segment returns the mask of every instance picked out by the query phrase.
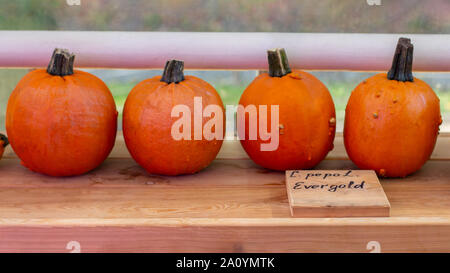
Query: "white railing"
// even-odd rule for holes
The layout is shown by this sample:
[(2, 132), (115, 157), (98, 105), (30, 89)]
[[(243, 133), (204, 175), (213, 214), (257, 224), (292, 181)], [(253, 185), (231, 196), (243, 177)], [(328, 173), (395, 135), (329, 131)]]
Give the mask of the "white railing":
[(260, 70), (267, 69), (266, 49), (284, 47), (287, 51), (291, 67), (316, 70), (335, 70), (386, 71), (390, 66), (396, 43), (399, 37), (410, 37), (414, 45), (414, 71), (450, 71), (450, 35), (408, 34), (335, 34), (325, 33), (321, 34), (301, 33), (200, 33), (178, 32), (107, 32), (69, 31), (0, 31), (0, 67), (46, 67), (54, 47), (68, 48), (76, 54), (76, 66), (88, 68), (120, 68), (149, 69), (162, 68), (166, 60), (173, 58), (184, 60), (186, 69), (251, 69)]

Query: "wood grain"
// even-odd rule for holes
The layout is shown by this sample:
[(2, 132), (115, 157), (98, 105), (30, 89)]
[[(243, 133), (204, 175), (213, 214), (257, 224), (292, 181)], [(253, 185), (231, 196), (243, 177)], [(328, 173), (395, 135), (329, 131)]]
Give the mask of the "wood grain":
[[(217, 157), (220, 159), (248, 159), (248, 156), (243, 149), (238, 140), (227, 140), (229, 141), (224, 141), (221, 149)], [(431, 160), (450, 160), (450, 132), (446, 132), (440, 134), (437, 140), (435, 148), (431, 156)], [(348, 159), (348, 157), (345, 150), (342, 132), (341, 133), (337, 133), (334, 142), (334, 148), (327, 156), (328, 159)], [(115, 145), (109, 157), (112, 158), (129, 158), (131, 157), (126, 147), (123, 137), (122, 132), (118, 132)], [(4, 157), (7, 158), (17, 158), (9, 145), (5, 150)]]
[[(0, 218), (23, 218), (27, 219), (40, 218), (138, 218), (156, 217), (160, 218), (181, 217), (221, 218), (226, 217), (258, 218), (263, 217), (289, 217), (289, 210), (284, 180), (284, 173), (268, 171), (257, 166), (249, 160), (216, 160), (209, 168), (195, 175), (172, 177), (149, 175), (131, 159), (108, 159), (100, 168), (86, 175), (70, 178), (55, 178), (33, 173), (20, 165), (18, 159), (3, 159), (0, 165)], [(442, 216), (450, 217), (450, 182), (448, 178), (450, 174), (449, 161), (429, 161), (419, 172), (404, 179), (380, 179), (392, 207), (391, 216), (401, 217)], [(316, 168), (321, 169), (346, 169), (355, 167), (349, 160), (325, 160)]]
[(10, 226), (2, 227), (0, 235), (0, 250), (12, 252), (69, 252), (66, 248), (67, 243), (74, 240), (80, 243), (82, 252), (369, 252), (367, 246), (370, 241), (378, 241), (381, 247), (381, 252), (448, 252), (450, 232), (447, 225), (407, 225), (403, 226), (337, 225), (281, 225), (275, 224), (271, 226), (263, 225), (246, 226), (245, 221), (238, 226), (222, 224), (213, 226), (203, 226), (192, 223), (179, 226), (135, 225), (131, 224), (125, 227), (108, 225), (104, 226)]
[[(246, 158), (232, 159), (236, 155), (229, 151), (229, 155), (216, 160), (205, 170), (195, 175), (174, 177), (167, 177), (148, 174), (129, 157), (122, 156), (109, 158), (97, 169), (83, 176), (68, 178), (55, 178), (33, 173), (23, 167), (15, 156), (0, 160), (0, 252), (68, 252), (65, 245), (70, 241), (80, 241), (82, 252), (198, 252), (203, 251), (222, 252), (368, 252), (366, 246), (369, 241), (379, 241), (383, 252), (409, 251), (450, 252), (450, 160), (431, 160), (418, 172), (404, 179), (380, 179), (391, 205), (391, 218), (321, 218), (315, 219), (291, 218), (286, 193), (283, 173), (262, 169)], [(319, 164), (318, 169), (342, 169), (357, 168), (348, 160), (328, 159)], [(240, 147), (227, 147), (236, 150)]]

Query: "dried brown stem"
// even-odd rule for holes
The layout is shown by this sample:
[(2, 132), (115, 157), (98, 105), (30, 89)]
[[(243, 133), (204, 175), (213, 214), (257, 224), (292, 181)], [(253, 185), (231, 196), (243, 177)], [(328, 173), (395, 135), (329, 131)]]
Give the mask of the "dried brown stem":
[(289, 66), (287, 56), (285, 50), (282, 48), (278, 48), (276, 49), (272, 49), (267, 51), (268, 55), (269, 69), (269, 75), (272, 77), (282, 77), (292, 72)]
[(388, 79), (393, 80), (401, 81), (403, 82), (408, 81), (412, 82), (413, 80), (412, 70), (413, 54), (413, 46), (410, 39), (406, 38), (400, 38), (398, 41), (391, 68), (388, 73)]
[(170, 60), (166, 62), (166, 63), (163, 74), (161, 80), (163, 82), (165, 82), (169, 84), (172, 83), (178, 83), (184, 80), (184, 72), (183, 74), (184, 67), (184, 63), (183, 61), (175, 60)]
[(47, 72), (52, 75), (57, 76), (63, 76), (72, 75), (73, 73), (73, 68), (75, 55), (70, 53), (67, 49), (62, 49), (56, 48), (54, 51), (48, 66), (47, 68)]

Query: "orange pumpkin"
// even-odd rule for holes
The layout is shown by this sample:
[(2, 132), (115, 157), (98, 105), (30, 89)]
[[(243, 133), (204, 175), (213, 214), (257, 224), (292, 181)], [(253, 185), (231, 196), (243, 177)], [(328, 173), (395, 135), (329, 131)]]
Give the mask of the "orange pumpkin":
[[(178, 175), (195, 173), (205, 168), (213, 161), (220, 149), (223, 141), (225, 124), (223, 104), (219, 95), (211, 85), (201, 79), (194, 76), (184, 76), (183, 71), (184, 65), (182, 61), (172, 60), (167, 62), (162, 76), (157, 76), (143, 81), (133, 88), (126, 100), (123, 113), (123, 134), (128, 149), (134, 159), (150, 173), (166, 175)], [(205, 109), (210, 105), (215, 105), (221, 109), (220, 115), (222, 127), (221, 137), (212, 139), (206, 138), (204, 134), (195, 140), (194, 112), (201, 109), (194, 109), (194, 97), (202, 98), (202, 104)], [(172, 127), (179, 117), (173, 117), (171, 113), (175, 106), (186, 105), (189, 110), (188, 116), (191, 121), (186, 127), (191, 127), (187, 138), (177, 139), (172, 134)], [(202, 129), (209, 119), (200, 117)]]
[[(291, 71), (284, 49), (268, 50), (269, 73), (262, 73), (246, 88), (241, 97), (239, 104), (243, 107), (254, 105), (258, 110), (256, 114), (258, 123), (256, 127), (258, 136), (252, 140), (249, 131), (252, 127), (248, 114), (245, 115), (245, 135), (241, 142), (242, 146), (253, 161), (263, 167), (274, 170), (303, 169), (311, 168), (318, 164), (332, 150), (336, 124), (334, 103), (331, 96), (325, 85), (314, 76), (306, 72), (297, 70)], [(269, 130), (278, 130), (279, 142), (277, 149), (271, 150), (262, 150), (262, 144), (271, 142), (265, 136), (261, 137), (259, 128), (262, 121)], [(272, 127), (271, 105), (279, 105), (279, 124)], [(267, 106), (267, 118), (259, 113), (261, 106)]]
[(434, 148), (441, 121), (439, 99), (428, 84), (412, 75), (413, 46), (408, 38), (399, 38), (391, 69), (388, 74), (382, 73), (369, 78), (359, 84), (351, 94), (347, 105), (344, 129), (344, 139), (347, 152), (351, 160), (361, 169), (371, 169), (376, 171), (378, 175), (386, 177), (404, 177), (418, 170), (429, 158)]
[(9, 143), (8, 139), (5, 135), (1, 134), (0, 135), (0, 159), (2, 158), (4, 151), (4, 150), (7, 146)]
[(89, 73), (73, 69), (74, 55), (65, 50), (55, 49), (47, 70), (39, 69), (30, 72), (21, 79), (9, 98), (6, 116), (6, 128), (12, 148), (21, 160), (23, 165), (33, 171), (53, 176), (71, 176), (85, 173), (95, 168), (103, 162), (110, 152), (114, 144), (117, 126), (117, 113), (114, 100), (107, 86), (97, 77)]

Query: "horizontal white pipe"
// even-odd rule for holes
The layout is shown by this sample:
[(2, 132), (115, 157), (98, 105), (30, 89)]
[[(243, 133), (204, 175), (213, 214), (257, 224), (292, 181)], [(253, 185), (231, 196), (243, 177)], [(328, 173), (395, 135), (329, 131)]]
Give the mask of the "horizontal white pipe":
[(406, 34), (337, 34), (323, 33), (319, 34), (305, 33), (205, 33), (173, 32), (104, 32), (64, 31), (0, 31), (0, 67), (46, 67), (54, 47), (68, 48), (77, 55), (75, 62), (77, 67), (94, 68), (130, 68), (149, 69), (162, 68), (166, 60), (172, 58), (184, 60), (186, 69), (267, 69), (266, 49), (281, 47), (286, 48), (291, 67), (295, 68), (325, 70), (386, 70), (390, 67), (398, 37), (410, 37), (414, 46), (414, 70), (419, 71), (450, 71), (450, 35)]

